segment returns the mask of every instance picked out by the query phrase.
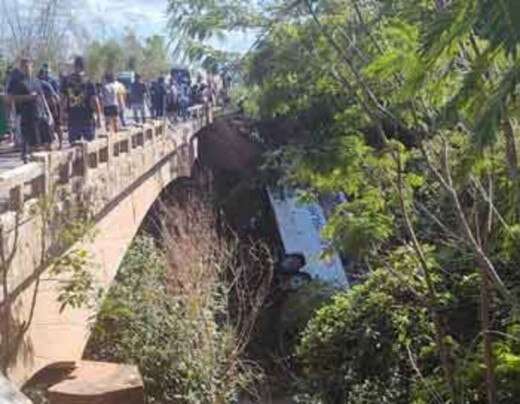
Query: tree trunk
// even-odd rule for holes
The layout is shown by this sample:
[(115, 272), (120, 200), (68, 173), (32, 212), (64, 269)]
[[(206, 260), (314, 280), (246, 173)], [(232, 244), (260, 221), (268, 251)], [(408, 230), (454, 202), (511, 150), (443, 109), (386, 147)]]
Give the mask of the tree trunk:
[(446, 342), (447, 333), (446, 333), (441, 314), (438, 307), (438, 299), (436, 290), (431, 276), (429, 267), (406, 207), (403, 192), (404, 185), (402, 175), (401, 158), (399, 152), (395, 157), (397, 173), (397, 185), (400, 205), (407, 231), (411, 239), (413, 248), (417, 258), (421, 266), (426, 286), (426, 292), (427, 308), (433, 321), (435, 335), (434, 335), (445, 380), (448, 387), (452, 404), (459, 404), (459, 396), (455, 379), (454, 372), (453, 362), (451, 358), (451, 351)]
[(481, 310), (480, 315), (481, 323), (481, 327), (483, 335), (484, 359), (485, 373), (485, 385), (488, 404), (496, 404), (496, 392), (495, 369), (492, 338), (490, 325), (491, 293), (489, 286), (489, 281), (485, 270), (481, 268), (481, 279), (480, 302)]

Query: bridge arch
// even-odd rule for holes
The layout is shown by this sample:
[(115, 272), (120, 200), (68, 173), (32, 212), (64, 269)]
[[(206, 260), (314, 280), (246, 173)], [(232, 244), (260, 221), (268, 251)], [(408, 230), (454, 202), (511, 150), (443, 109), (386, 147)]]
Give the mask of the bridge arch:
[[(210, 114), (205, 114), (194, 111), (194, 120), (167, 130), (163, 122), (118, 135), (113, 139), (104, 139), (85, 145), (81, 148), (37, 156), (38, 161), (22, 168), (17, 173), (9, 173), (9, 178), (0, 176), (0, 193), (3, 185), (9, 196), (6, 212), (0, 212), (1, 244), (10, 257), (9, 271), (0, 302), (1, 312), (10, 314), (9, 324), (0, 324), (2, 356), (9, 377), (16, 385), (21, 385), (40, 370), (54, 363), (80, 360), (89, 336), (89, 325), (96, 311), (93, 307), (66, 308), (62, 313), (58, 302), (59, 288), (63, 278), (49, 276), (40, 258), (55, 253), (46, 243), (47, 234), (42, 234), (42, 220), (30, 213), (32, 207), (37, 205), (38, 195), (43, 196), (57, 189), (65, 188), (75, 193), (70, 200), (58, 200), (59, 207), (51, 214), (56, 215), (65, 214), (73, 203), (87, 204), (94, 213), (95, 227), (93, 240), (76, 242), (71, 248), (80, 248), (88, 252), (89, 259), (86, 265), (101, 287), (108, 289), (127, 250), (150, 209), (165, 188), (176, 181), (184, 181), (189, 178), (197, 155), (196, 133), (211, 122)], [(11, 327), (14, 323), (21, 328), (19, 341), (13, 344)], [(8, 359), (5, 354), (9, 349), (14, 353)]]

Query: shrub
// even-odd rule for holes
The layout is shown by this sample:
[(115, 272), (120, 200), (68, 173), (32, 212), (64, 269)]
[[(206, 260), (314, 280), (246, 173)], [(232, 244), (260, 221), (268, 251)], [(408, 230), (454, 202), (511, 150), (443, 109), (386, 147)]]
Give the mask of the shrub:
[(277, 325), (278, 342), (280, 353), (284, 356), (289, 356), (293, 355), (300, 338), (301, 333), (304, 331), (310, 319), (314, 317), (318, 309), (325, 305), (338, 290), (325, 283), (314, 281), (298, 290), (290, 293), (284, 297), (283, 304), (278, 307), (279, 311), (277, 314), (279, 318)]
[[(134, 243), (124, 260), (115, 285), (102, 305), (87, 352), (89, 358), (137, 364), (144, 378), (149, 403), (191, 403), (226, 404), (234, 402), (242, 390), (250, 389), (259, 373), (255, 366), (244, 360), (244, 351), (249, 336), (250, 322), (254, 322), (253, 306), (245, 304), (241, 314), (249, 320), (235, 321), (230, 315), (230, 295), (229, 272), (234, 275), (231, 281), (237, 283), (243, 266), (237, 261), (234, 246), (221, 240), (216, 236), (212, 220), (206, 211), (175, 211), (179, 206), (165, 205), (167, 212), (163, 214), (161, 248), (150, 237), (140, 237)], [(262, 287), (254, 297), (261, 304)]]
[(413, 305), (413, 296), (393, 277), (384, 270), (377, 270), (370, 275), (364, 284), (354, 287), (349, 291), (334, 296), (331, 303), (321, 308), (309, 323), (303, 334), (297, 350), (297, 357), (302, 367), (303, 387), (316, 402), (333, 403), (369, 403), (374, 394), (378, 397), (377, 402), (409, 403), (410, 382), (414, 374), (409, 364), (407, 349), (427, 345), (430, 332), (425, 310), (418, 305)]

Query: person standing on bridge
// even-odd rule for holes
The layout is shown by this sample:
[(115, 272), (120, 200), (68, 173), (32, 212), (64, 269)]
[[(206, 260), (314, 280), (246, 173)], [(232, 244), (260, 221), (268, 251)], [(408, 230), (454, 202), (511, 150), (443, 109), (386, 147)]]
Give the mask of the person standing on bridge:
[[(69, 141), (72, 144), (85, 140), (91, 142), (95, 137), (95, 129), (101, 125), (101, 108), (95, 85), (87, 77), (85, 71), (85, 63), (83, 57), (76, 57), (74, 61), (74, 73), (65, 78), (62, 90), (64, 97), (68, 119)], [(96, 119), (93, 118), (95, 113)]]
[[(7, 105), (8, 123), (12, 140), (14, 144), (15, 148), (20, 148), (22, 144), (21, 136), (20, 123), (20, 117), (16, 110), (14, 101), (11, 97), (7, 97), (8, 101)], [(20, 74), (20, 70), (11, 65), (9, 65), (6, 70), (5, 77), (5, 89), (6, 95), (9, 88), (11, 82), (13, 78)]]
[(191, 90), (189, 84), (185, 82), (183, 82), (180, 87), (179, 100), (179, 116), (182, 120), (186, 121), (189, 117), (189, 112), (188, 108), (189, 108), (191, 102), (190, 95)]
[(175, 123), (178, 117), (179, 103), (179, 91), (178, 86), (176, 80), (172, 78), (168, 86), (167, 100), (166, 105), (167, 116), (171, 123)]
[(121, 82), (119, 80), (115, 80), (114, 84), (118, 92), (118, 96), (123, 102), (119, 109), (119, 117), (121, 125), (124, 129), (127, 125), (126, 124), (125, 113), (127, 105), (128, 97), (128, 91), (125, 85)]
[(63, 135), (61, 125), (61, 106), (59, 93), (56, 89), (57, 83), (52, 77), (45, 73), (45, 69), (41, 69), (38, 75), (43, 91), (47, 105), (48, 112), (52, 117), (52, 124), (46, 129), (51, 131), (50, 137), (54, 139), (54, 133), (57, 134), (59, 142), (59, 148), (62, 149), (63, 139)]
[(154, 84), (152, 88), (151, 100), (154, 113), (154, 118), (163, 118), (165, 109), (165, 103), (167, 92), (165, 83), (165, 79), (162, 75)]
[(117, 133), (119, 130), (118, 120), (120, 111), (124, 109), (124, 104), (125, 102), (121, 93), (116, 83), (115, 77), (113, 73), (107, 73), (105, 76), (105, 81), (102, 87), (102, 100), (106, 129), (107, 133)]
[(15, 103), (17, 112), (20, 116), (20, 125), (22, 141), (22, 159), (26, 164), (31, 150), (36, 148), (45, 143), (50, 145), (49, 133), (45, 129), (45, 122), (48, 109), (46, 109), (43, 90), (40, 81), (33, 74), (33, 66), (32, 61), (25, 57), (20, 59), (20, 69), (13, 73), (10, 80), (7, 91)]
[(4, 140), (4, 138), (9, 132), (9, 128), (8, 121), (10, 100), (8, 96), (2, 95), (3, 91), (0, 91), (0, 141)]
[(135, 81), (131, 84), (130, 89), (130, 100), (131, 106), (133, 113), (134, 121), (137, 125), (139, 122), (139, 114), (143, 125), (146, 121), (145, 106), (145, 101), (148, 94), (148, 90), (145, 83), (141, 81), (141, 76), (136, 73), (135, 76)]
[(55, 92), (59, 94), (60, 92), (60, 85), (57, 79), (51, 74), (51, 70), (48, 63), (43, 63), (38, 75), (39, 79), (48, 82), (52, 87)]

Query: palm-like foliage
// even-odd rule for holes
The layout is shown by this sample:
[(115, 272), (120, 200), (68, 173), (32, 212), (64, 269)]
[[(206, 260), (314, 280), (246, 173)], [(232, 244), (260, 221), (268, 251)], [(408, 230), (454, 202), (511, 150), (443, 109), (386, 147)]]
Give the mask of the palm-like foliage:
[(425, 31), (423, 46), (422, 65), (423, 79), (429, 74), (431, 79), (436, 79), (439, 70), (451, 71), (460, 78), (458, 88), (441, 109), (445, 112), (457, 111), (457, 116), (450, 116), (467, 123), (478, 144), (484, 146), (494, 143), (502, 123), (507, 117), (507, 112), (518, 82), (518, 64), (517, 53), (520, 36), (520, 3), (509, 0), (459, 0), (451, 3), (449, 7), (439, 12), (437, 17), (430, 23)]

